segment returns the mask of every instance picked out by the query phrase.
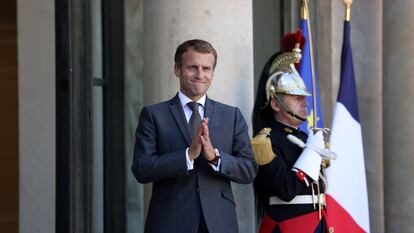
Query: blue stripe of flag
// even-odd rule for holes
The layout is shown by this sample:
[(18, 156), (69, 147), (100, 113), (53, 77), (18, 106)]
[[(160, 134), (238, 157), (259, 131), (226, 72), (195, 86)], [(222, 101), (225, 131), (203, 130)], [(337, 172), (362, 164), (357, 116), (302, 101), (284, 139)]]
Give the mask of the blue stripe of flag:
[(343, 44), (341, 58), (341, 62), (340, 85), (338, 95), (338, 102), (341, 102), (352, 116), (355, 120), (359, 122), (359, 116), (357, 100), (356, 88), (354, 70), (353, 63), (351, 46), (350, 41), (350, 22), (345, 20), (344, 27)]

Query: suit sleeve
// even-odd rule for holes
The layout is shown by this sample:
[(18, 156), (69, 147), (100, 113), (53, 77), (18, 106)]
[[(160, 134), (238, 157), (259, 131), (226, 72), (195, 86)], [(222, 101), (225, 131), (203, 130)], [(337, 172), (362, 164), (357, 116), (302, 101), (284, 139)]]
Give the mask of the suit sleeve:
[(236, 113), (235, 114), (233, 140), (232, 153), (230, 154), (224, 152), (220, 152), (222, 158), (220, 170), (220, 174), (234, 182), (238, 183), (247, 184), (252, 182), (256, 175), (257, 171), (257, 165), (254, 159), (249, 137), (248, 132), (248, 128), (246, 123), (241, 113), (238, 108), (235, 108)]
[(141, 112), (138, 125), (135, 136), (134, 156), (132, 168), (132, 171), (139, 183), (143, 183), (156, 182), (179, 176), (188, 175), (186, 164), (185, 149), (180, 150), (161, 155), (157, 153), (157, 144), (159, 132), (157, 130), (156, 124), (149, 108), (144, 107)]

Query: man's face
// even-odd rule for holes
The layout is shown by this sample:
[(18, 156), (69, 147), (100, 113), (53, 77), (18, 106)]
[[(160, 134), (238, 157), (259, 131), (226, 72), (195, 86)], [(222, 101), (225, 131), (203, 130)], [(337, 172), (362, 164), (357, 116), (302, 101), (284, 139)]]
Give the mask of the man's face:
[[(290, 95), (282, 95), (282, 100), (287, 107), (295, 114), (300, 117), (306, 119), (307, 117), (307, 107), (308, 105), (306, 100), (306, 96)], [(299, 127), (303, 122), (298, 119), (293, 117), (287, 113), (284, 109), (278, 106), (276, 107), (277, 109), (273, 108), (273, 104), (272, 103), (272, 107), (277, 113), (278, 111), (278, 120), (282, 122), (295, 127)]]
[(209, 53), (200, 53), (190, 49), (182, 54), (181, 64), (175, 64), (174, 69), (175, 74), (180, 80), (180, 89), (182, 93), (193, 100), (197, 100), (205, 95), (210, 85), (213, 78), (214, 70), (214, 58), (213, 54)]

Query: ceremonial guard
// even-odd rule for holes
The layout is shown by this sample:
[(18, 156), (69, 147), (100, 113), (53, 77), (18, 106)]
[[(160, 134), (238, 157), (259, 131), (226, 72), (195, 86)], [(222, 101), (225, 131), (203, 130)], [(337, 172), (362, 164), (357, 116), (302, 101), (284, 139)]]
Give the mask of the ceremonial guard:
[[(300, 131), (299, 126), (307, 120), (307, 107), (306, 96), (310, 96), (303, 81), (295, 68), (295, 63), (299, 63), (301, 56), (300, 43), (294, 43), (294, 51), (274, 54), (267, 62), (264, 68), (259, 82), (253, 115), (253, 130), (256, 135), (252, 142), (256, 160), (260, 166), (254, 185), (256, 196), (258, 216), (261, 221), (259, 233), (271, 233), (280, 232), (284, 233), (319, 232), (326, 232), (326, 224), (323, 217), (325, 201), (324, 196), (326, 185), (323, 175), (323, 166), (335, 155), (325, 148), (325, 139), (329, 130), (314, 128), (308, 132)], [(294, 37), (299, 42), (303, 38), (298, 31), (298, 35)]]

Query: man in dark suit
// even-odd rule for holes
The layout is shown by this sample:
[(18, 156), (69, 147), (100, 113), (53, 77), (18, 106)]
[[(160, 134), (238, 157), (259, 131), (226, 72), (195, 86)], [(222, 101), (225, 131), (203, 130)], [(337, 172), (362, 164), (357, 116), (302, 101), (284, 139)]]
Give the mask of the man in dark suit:
[(231, 181), (244, 184), (252, 183), (257, 171), (257, 165), (254, 160), (249, 139), (247, 125), (238, 108), (222, 104), (207, 97), (206, 93), (212, 81), (217, 59), (217, 53), (210, 43), (202, 40), (190, 40), (181, 44), (176, 50), (174, 70), (175, 74), (180, 80), (180, 90), (177, 95), (170, 100), (157, 104), (144, 107), (141, 112), (137, 129), (132, 170), (139, 183), (153, 183), (152, 194), (145, 226), (145, 233), (169, 233), (173, 232), (186, 233), (206, 232), (215, 233), (233, 233), (238, 231), (235, 203), (231, 187)]

